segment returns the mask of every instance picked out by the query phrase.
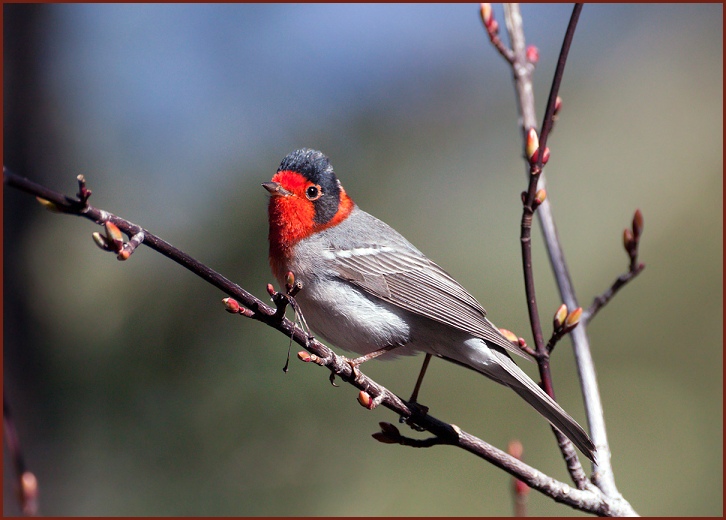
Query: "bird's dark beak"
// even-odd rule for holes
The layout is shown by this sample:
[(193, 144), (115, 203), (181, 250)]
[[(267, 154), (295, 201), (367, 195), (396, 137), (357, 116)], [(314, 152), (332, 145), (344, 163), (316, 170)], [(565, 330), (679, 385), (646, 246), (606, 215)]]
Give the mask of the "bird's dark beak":
[(275, 182), (266, 182), (261, 185), (273, 196), (288, 196), (292, 194), (292, 193), (284, 189), (279, 183)]

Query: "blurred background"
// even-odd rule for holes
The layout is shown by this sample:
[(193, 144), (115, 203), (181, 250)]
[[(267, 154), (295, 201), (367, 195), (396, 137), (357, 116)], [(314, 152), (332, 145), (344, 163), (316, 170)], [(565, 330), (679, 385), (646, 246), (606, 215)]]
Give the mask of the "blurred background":
[[(483, 304), (492, 320), (530, 340), (518, 242), (524, 167), (510, 70), (488, 42), (475, 5), (3, 5), (4, 10), (4, 164), (14, 171), (69, 195), (77, 192), (76, 175), (84, 173), (93, 192), (91, 203), (140, 224), (263, 298), (272, 279), (267, 262), (266, 194), (262, 188), (287, 153), (304, 145), (325, 151), (355, 202), (397, 229), (468, 288)], [(289, 340), (265, 325), (223, 312), (222, 293), (145, 247), (124, 264), (92, 244), (93, 223), (46, 212), (27, 194), (4, 189), (4, 384), (29, 466), (39, 478), (41, 513), (49, 515), (508, 515), (512, 512), (509, 476), (463, 451), (442, 447), (420, 450), (381, 444), (371, 438), (380, 421), (398, 421), (388, 410), (365, 411), (357, 403), (353, 386), (330, 387), (327, 371), (292, 360), (289, 374), (282, 373)], [(548, 191), (581, 305), (586, 306), (628, 267), (621, 236), (638, 207), (646, 218), (640, 258), (648, 268), (597, 316), (588, 329), (603, 399), (617, 487), (643, 515), (723, 515), (723, 318), (723, 5), (620, 5), (585, 5), (560, 91), (565, 105), (549, 144)], [(560, 479), (569, 480), (547, 423), (510, 391), (462, 368), (434, 359), (420, 397), (434, 414), (504, 449), (513, 437), (523, 441), (525, 461)], [(570, 5), (522, 5), (527, 41), (541, 49), (535, 84), (538, 112), (543, 112)], [(553, 364), (558, 400), (584, 425), (585, 416), (568, 340), (555, 349)], [(402, 396), (410, 395), (422, 358), (367, 363), (363, 371)], [(538, 232), (534, 234), (537, 290), (545, 325), (560, 303)], [(532, 492), (529, 509), (532, 515), (568, 515), (576, 512)], [(3, 514), (18, 514), (5, 447)], [(500, 4), (494, 14), (504, 28)]]

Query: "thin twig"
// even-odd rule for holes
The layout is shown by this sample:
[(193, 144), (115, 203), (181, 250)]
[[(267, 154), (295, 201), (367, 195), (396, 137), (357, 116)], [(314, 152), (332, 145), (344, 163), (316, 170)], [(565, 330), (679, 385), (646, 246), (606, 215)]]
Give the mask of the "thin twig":
[(594, 317), (615, 295), (619, 290), (635, 278), (639, 274), (645, 269), (645, 264), (639, 264), (635, 269), (627, 272), (619, 276), (605, 292), (595, 298), (593, 302), (583, 315), (582, 322), (589, 323)]
[(618, 277), (612, 285), (602, 294), (596, 297), (591, 305), (583, 317), (584, 321), (589, 322), (599, 310), (603, 308), (615, 295), (618, 291), (644, 270), (645, 265), (638, 262), (639, 246), (644, 227), (644, 218), (642, 213), (639, 209), (635, 211), (630, 229), (625, 229), (623, 235), (623, 246), (629, 257), (629, 271)]
[[(541, 150), (545, 150), (549, 133), (553, 127), (555, 110), (559, 91), (569, 51), (574, 35), (583, 5), (581, 2), (574, 5), (570, 20), (568, 24), (559, 56), (551, 88), (539, 137), (540, 145)], [(542, 167), (544, 154), (540, 153), (538, 157), (538, 166)]]
[(492, 44), (502, 56), (507, 61), (511, 64), (515, 59), (513, 51), (503, 43), (499, 36), (499, 23), (493, 18), (492, 7), (490, 3), (482, 3), (480, 7), (480, 14), (483, 25)]

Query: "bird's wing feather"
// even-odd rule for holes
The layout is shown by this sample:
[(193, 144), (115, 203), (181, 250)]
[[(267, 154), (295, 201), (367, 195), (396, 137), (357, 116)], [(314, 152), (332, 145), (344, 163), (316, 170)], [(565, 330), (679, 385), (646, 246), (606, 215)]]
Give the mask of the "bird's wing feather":
[(348, 249), (328, 248), (324, 256), (329, 260), (340, 277), (379, 298), (410, 312), (421, 315), (488, 341), (524, 358), (530, 359), (523, 351), (512, 344), (486, 319), (486, 312), (476, 299), (443, 269), (416, 250), (411, 251), (385, 246), (367, 246)]

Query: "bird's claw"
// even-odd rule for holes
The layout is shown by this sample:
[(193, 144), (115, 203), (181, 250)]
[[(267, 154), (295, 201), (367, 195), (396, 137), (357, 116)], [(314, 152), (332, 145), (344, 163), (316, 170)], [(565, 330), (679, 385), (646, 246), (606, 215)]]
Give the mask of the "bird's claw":
[(359, 384), (362, 374), (359, 368), (359, 364), (352, 360), (346, 358), (345, 361), (350, 367), (353, 381)]
[[(426, 416), (428, 413), (429, 408), (426, 406), (418, 403), (418, 402), (414, 401), (407, 403), (409, 407), (414, 413), (415, 415)], [(426, 431), (425, 429), (411, 421), (413, 415), (408, 417), (400, 416), (399, 419), (399, 423), (404, 424), (408, 424), (413, 430), (421, 432), (422, 431)]]

